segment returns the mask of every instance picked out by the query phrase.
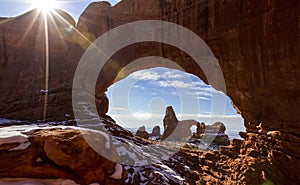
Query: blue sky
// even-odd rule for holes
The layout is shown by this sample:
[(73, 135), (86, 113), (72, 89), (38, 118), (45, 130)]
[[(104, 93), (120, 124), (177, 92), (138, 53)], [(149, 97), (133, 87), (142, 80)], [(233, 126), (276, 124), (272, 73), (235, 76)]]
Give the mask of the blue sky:
[(147, 127), (152, 127), (155, 125), (163, 126), (162, 122), (165, 112), (165, 108), (168, 106), (173, 106), (179, 120), (194, 119), (198, 121), (203, 121), (210, 124), (220, 120), (232, 129), (237, 130), (243, 130), (243, 121), (231, 104), (230, 100), (227, 96), (208, 85), (204, 84), (204, 82), (194, 75), (173, 69), (161, 68), (150, 68), (152, 69), (141, 70), (131, 74), (126, 78), (113, 84), (108, 90), (107, 94), (110, 100), (110, 105), (109, 114), (122, 126), (130, 128), (135, 128), (144, 125)]
[[(33, 3), (32, 5), (33, 0), (1, 0), (0, 13), (0, 17), (13, 17), (21, 14), (24, 13), (33, 8)], [(77, 21), (77, 20), (80, 15), (91, 2), (95, 2), (95, 0), (57, 0), (58, 8), (62, 9), (71, 14), (73, 18)], [(106, 0), (109, 2), (113, 5), (114, 5), (121, 0)]]

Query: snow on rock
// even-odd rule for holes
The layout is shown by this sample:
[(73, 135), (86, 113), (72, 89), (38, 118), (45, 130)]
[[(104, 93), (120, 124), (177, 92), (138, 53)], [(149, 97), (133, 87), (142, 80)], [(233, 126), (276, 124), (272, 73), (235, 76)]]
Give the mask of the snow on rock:
[[(184, 161), (182, 157), (175, 154), (179, 149), (173, 142), (171, 148), (169, 147), (170, 143), (151, 143), (136, 138), (128, 131), (115, 124), (115, 122), (108, 118), (95, 118), (91, 113), (88, 106), (84, 106), (84, 110), (80, 113), (87, 115), (81, 120), (77, 120), (78, 125), (84, 127), (84, 128), (70, 126), (59, 126), (45, 125), (41, 126), (35, 125), (12, 126), (8, 127), (0, 128), (0, 147), (2, 143), (19, 143), (19, 145), (14, 148), (10, 149), (10, 151), (26, 149), (30, 144), (27, 137), (33, 134), (37, 130), (49, 129), (50, 130), (59, 128), (66, 131), (71, 130), (79, 130), (83, 131), (82, 134), (86, 141), (95, 142), (94, 134), (102, 135), (101, 147), (92, 148), (100, 151), (111, 149), (116, 149), (119, 161), (113, 164), (116, 171), (109, 177), (118, 180), (123, 178), (123, 172), (127, 174), (126, 182), (129, 184), (173, 184), (183, 184), (186, 182), (192, 182), (198, 178), (193, 176), (194, 167), (192, 170), (190, 164)], [(56, 155), (52, 155), (49, 152), (48, 157), (55, 158)], [(43, 161), (42, 159), (35, 159), (36, 163)], [(191, 177), (189, 181), (187, 177)], [(32, 185), (36, 185), (33, 182)]]
[(115, 172), (109, 177), (116, 179), (121, 179), (122, 177), (123, 168), (122, 165), (118, 164), (117, 162), (115, 166)]
[(20, 130), (22, 130), (22, 126), (14, 126), (12, 127), (6, 127), (0, 128), (0, 146), (4, 144), (8, 144), (19, 143), (20, 145), (10, 150), (25, 150), (30, 144), (30, 142), (28, 140), (28, 136), (21, 133)]
[(0, 179), (0, 184), (3, 185), (80, 185), (71, 180), (65, 179), (26, 179), (18, 178), (16, 179), (6, 178), (4, 179)]
[(2, 118), (0, 118), (0, 126), (3, 125), (14, 122), (18, 122), (20, 121), (8, 119)]
[(28, 148), (31, 144), (30, 142), (26, 142), (24, 143), (23, 143), (16, 147), (9, 150), (10, 151), (24, 150)]

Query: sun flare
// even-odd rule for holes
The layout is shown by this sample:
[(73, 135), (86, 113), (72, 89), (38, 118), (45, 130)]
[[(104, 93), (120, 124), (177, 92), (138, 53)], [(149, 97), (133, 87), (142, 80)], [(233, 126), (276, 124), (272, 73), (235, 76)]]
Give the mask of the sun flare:
[(51, 11), (56, 8), (58, 8), (58, 4), (57, 0), (32, 0), (33, 7), (36, 8), (45, 13), (49, 13)]

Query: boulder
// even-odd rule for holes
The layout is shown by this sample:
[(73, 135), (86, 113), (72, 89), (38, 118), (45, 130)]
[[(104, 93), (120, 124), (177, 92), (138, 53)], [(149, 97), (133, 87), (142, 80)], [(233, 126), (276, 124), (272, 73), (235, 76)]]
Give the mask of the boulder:
[(197, 125), (196, 134), (199, 135), (203, 134), (205, 131), (206, 127), (204, 122), (199, 123), (198, 121)]
[(150, 132), (149, 137), (161, 138), (162, 134), (161, 136), (160, 130), (160, 126), (154, 126), (151, 133)]
[(207, 125), (206, 128), (204, 135), (211, 135), (211, 137), (215, 137), (214, 138), (212, 142), (212, 143), (218, 145), (222, 145), (226, 146), (230, 144), (230, 142), (229, 138), (227, 134), (225, 134), (226, 129), (225, 125), (221, 122), (216, 122), (211, 125)]
[(216, 135), (214, 141), (213, 139), (213, 144), (227, 146), (231, 143), (230, 142), (228, 135), (224, 134), (220, 134), (220, 133)]
[(139, 128), (138, 129), (135, 135), (136, 136), (137, 136), (144, 139), (149, 139), (149, 135), (145, 128), (145, 126), (143, 126)]
[[(21, 127), (6, 127), (0, 129), (1, 136), (0, 141), (0, 178), (29, 178), (52, 179), (70, 179), (82, 185), (88, 185), (94, 182), (98, 182), (101, 184), (105, 184), (109, 185), (114, 184), (125, 184), (125, 181), (127, 174), (125, 170), (121, 170), (121, 178), (114, 178), (116, 163), (106, 159), (100, 155), (86, 142), (85, 137), (92, 137), (97, 139), (100, 148), (113, 155), (117, 156), (113, 148), (108, 148), (106, 142), (106, 135), (101, 134), (88, 130), (75, 129), (70, 127), (58, 127), (33, 129), (29, 131)], [(3, 132), (7, 133), (5, 136)]]
[(216, 122), (211, 125), (207, 125), (206, 128), (206, 130), (204, 131), (209, 132), (214, 132), (221, 133), (225, 133), (226, 129), (225, 125), (221, 122)]

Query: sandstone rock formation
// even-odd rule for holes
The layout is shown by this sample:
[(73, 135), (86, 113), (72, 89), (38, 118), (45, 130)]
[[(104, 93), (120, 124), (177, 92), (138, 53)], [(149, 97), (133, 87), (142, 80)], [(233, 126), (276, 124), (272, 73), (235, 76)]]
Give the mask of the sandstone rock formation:
[(204, 122), (199, 123), (198, 121), (197, 125), (196, 134), (199, 135), (203, 134), (205, 131), (206, 127)]
[(162, 134), (161, 136), (160, 130), (160, 126), (154, 126), (151, 133), (150, 132), (149, 137), (160, 138), (161, 138)]
[(219, 133), (215, 136), (213, 137), (215, 137), (212, 143), (218, 145), (228, 146), (230, 143), (230, 141), (228, 135), (223, 133)]
[(149, 135), (147, 131), (146, 130), (145, 126), (141, 126), (143, 127), (139, 127), (135, 135), (136, 136), (137, 136), (144, 139), (148, 139), (149, 137)]
[[(247, 133), (243, 135), (246, 141), (239, 141), (241, 148), (229, 146), (224, 155), (217, 152), (206, 154), (202, 157), (212, 160), (217, 160), (217, 167), (208, 160), (203, 163), (212, 164), (211, 168), (204, 168), (203, 172), (207, 175), (203, 180), (218, 182), (230, 183), (261, 184), (265, 181), (270, 180), (277, 184), (296, 184), (300, 181), (299, 176), (299, 138), (300, 128), (299, 124), (300, 116), (299, 111), (300, 107), (299, 92), (300, 87), (299, 38), (299, 16), (300, 2), (296, 0), (290, 0), (283, 3), (279, 1), (261, 1), (257, 2), (249, 0), (244, 1), (190, 0), (123, 0), (117, 5), (112, 7), (107, 3), (92, 3), (80, 17), (77, 28), (85, 37), (74, 30), (68, 32), (69, 25), (64, 22), (61, 17), (75, 25), (73, 19), (64, 12), (58, 11), (59, 16), (54, 16), (54, 20), (49, 22), (50, 66), (50, 84), (47, 118), (53, 120), (63, 120), (65, 114), (73, 115), (71, 103), (71, 92), (72, 80), (77, 63), (87, 47), (91, 43), (83, 38), (93, 40), (105, 32), (120, 25), (139, 20), (163, 20), (179, 24), (191, 30), (203, 39), (209, 46), (219, 61), (226, 83), (227, 93), (235, 107), (244, 116)], [(45, 64), (45, 40), (43, 16), (34, 10), (18, 17), (0, 20), (0, 117), (27, 120), (38, 120), (43, 119), (43, 95), (40, 91), (44, 88)], [(133, 44), (117, 52), (102, 70), (97, 87), (96, 97), (102, 97), (105, 91), (113, 82), (120, 70), (135, 59), (146, 56), (159, 56), (169, 58), (178, 64), (186, 71), (196, 75), (207, 82), (203, 71), (187, 54), (172, 46), (152, 42)], [(131, 71), (152, 67), (164, 66), (168, 64), (148, 64), (148, 66), (139, 66)], [(108, 104), (100, 104), (99, 111), (103, 113), (107, 110)], [(245, 172), (240, 175), (241, 168)], [(252, 150), (247, 154), (246, 149)]]
[(206, 128), (208, 131), (211, 130), (215, 130), (219, 133), (225, 133), (226, 129), (225, 125), (221, 122), (216, 122), (211, 125), (207, 125)]
[(205, 125), (205, 123), (199, 123), (198, 121), (197, 126), (196, 134), (195, 132), (192, 136), (193, 139), (202, 139), (202, 141), (210, 143), (217, 145), (221, 145), (226, 146), (230, 144), (230, 142), (229, 138), (227, 134), (225, 134), (226, 128), (224, 124), (220, 122), (216, 122), (211, 125)]
[[(10, 127), (0, 129), (0, 155), (2, 160), (0, 162), (0, 178), (37, 178), (50, 179), (61, 178), (73, 180), (82, 185), (89, 184), (97, 182), (101, 184), (125, 184), (126, 175), (127, 175), (126, 171), (122, 172), (123, 178), (119, 180), (114, 179), (109, 176), (114, 175), (116, 163), (106, 159), (93, 150), (83, 137), (83, 135), (98, 138), (102, 143), (97, 143), (105, 150), (105, 136), (94, 133), (91, 131), (76, 129), (70, 127), (54, 128), (44, 128), (34, 129), (29, 132), (24, 127), (8, 128)], [(24, 130), (21, 134), (20, 131)], [(7, 135), (4, 134), (5, 131)]]
[[(227, 93), (245, 120), (245, 126), (253, 131), (257, 131), (256, 127), (261, 123), (264, 130), (280, 130), (292, 133), (300, 133), (297, 123), (300, 117), (297, 113), (300, 104), (296, 97), (299, 87), (298, 79), (299, 67), (298, 59), (299, 39), (298, 17), (299, 1), (291, 0), (283, 6), (282, 3), (265, 1), (258, 3), (248, 1), (244, 3), (237, 1), (225, 2), (201, 0), (191, 1), (171, 0), (173, 1), (159, 0), (150, 1), (144, 0), (133, 1), (126, 0), (113, 7), (106, 3), (92, 3), (80, 17), (77, 28), (92, 41), (105, 32), (120, 25), (133, 21), (150, 19), (170, 21), (184, 26), (197, 34), (206, 41), (218, 59), (226, 81)], [(11, 19), (5, 19), (1, 21), (0, 30), (2, 38), (0, 42), (1, 64), (1, 107), (0, 114), (4, 117), (26, 119), (42, 119), (43, 98), (39, 93), (44, 86), (44, 33), (43, 16), (34, 11)], [(50, 95), (47, 118), (57, 119), (62, 118), (65, 113), (72, 114), (72, 109), (70, 101), (70, 89), (75, 68), (85, 48), (83, 37), (75, 31), (66, 31), (66, 24), (60, 17), (64, 18), (74, 25), (74, 20), (64, 12), (58, 11), (59, 16), (55, 16), (54, 22), (49, 21), (50, 41), (50, 75)], [(145, 43), (127, 47), (116, 53), (100, 74), (100, 82), (97, 87), (97, 94), (102, 95), (108, 86), (113, 83), (118, 71), (135, 58), (152, 55), (162, 56), (172, 59), (187, 71), (196, 75), (206, 81), (201, 69), (185, 54), (170, 46), (154, 43)], [(31, 65), (25, 65), (24, 59), (29, 61)], [(295, 101), (290, 102), (286, 100), (295, 97)], [(290, 30), (288, 38), (284, 30)], [(14, 39), (17, 34), (21, 39)]]
[(173, 106), (170, 106), (166, 108), (166, 112), (165, 116), (163, 120), (164, 124), (164, 131), (161, 139), (163, 140), (167, 139), (168, 140), (185, 140), (192, 136), (191, 130), (190, 130), (193, 125), (197, 125), (197, 121), (193, 120), (186, 120), (178, 121), (178, 120), (172, 107)]
[(176, 128), (178, 124), (178, 120), (174, 111), (172, 107), (170, 106), (166, 108), (165, 116), (163, 120), (164, 131), (162, 136), (162, 140), (166, 139), (168, 137), (173, 133)]
[[(229, 2), (198, 0), (194, 1), (172, 0), (158, 0), (150, 1), (144, 0), (130, 1), (126, 0), (113, 7), (96, 3), (89, 6), (79, 21), (80, 29), (91, 34), (96, 38), (103, 32), (123, 24), (134, 21), (151, 19), (169, 21), (182, 25), (191, 30), (205, 40), (219, 61), (226, 82), (227, 92), (233, 103), (243, 116), (246, 128), (256, 128), (261, 122), (263, 128), (267, 130), (284, 130), (290, 132), (300, 131), (296, 125), (300, 118), (297, 112), (300, 104), (298, 100), (291, 102), (286, 101), (286, 97), (296, 97), (299, 87), (298, 79), (299, 65), (297, 61), (300, 55), (296, 52), (299, 47), (298, 9), (300, 5), (296, 0), (292, 0), (284, 5), (278, 2), (265, 1), (258, 3), (250, 1), (242, 2), (236, 0)], [(145, 56), (157, 55), (171, 59), (181, 66), (184, 70), (198, 76), (205, 81), (207, 81), (201, 69), (184, 53), (168, 45), (153, 43), (144, 43), (127, 47), (116, 53), (100, 74), (101, 79), (98, 88), (104, 90), (114, 81), (118, 71), (135, 59)], [(104, 21), (88, 22), (95, 16), (108, 17)], [(285, 33), (285, 29), (291, 30), (289, 38)], [(103, 30), (94, 32), (95, 27), (103, 28)], [(98, 13), (101, 8), (106, 10)], [(139, 7), (144, 7), (142, 12)]]

